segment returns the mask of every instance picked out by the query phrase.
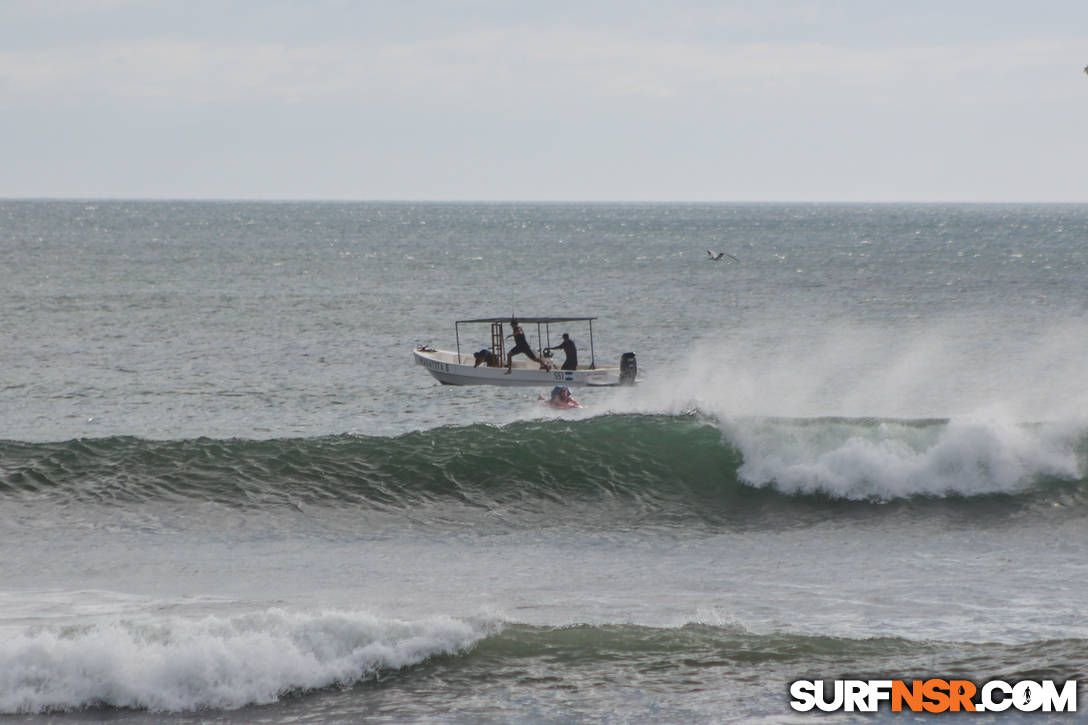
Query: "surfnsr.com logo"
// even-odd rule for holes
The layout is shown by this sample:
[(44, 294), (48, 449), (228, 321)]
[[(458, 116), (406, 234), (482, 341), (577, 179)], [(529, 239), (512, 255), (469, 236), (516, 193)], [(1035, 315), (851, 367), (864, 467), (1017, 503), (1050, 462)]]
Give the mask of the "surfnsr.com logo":
[(1002, 712), (1010, 709), (1022, 712), (1077, 712), (1077, 681), (1071, 680), (1060, 683), (1052, 680), (1008, 682), (997, 680), (988, 681), (979, 686), (967, 680), (933, 678), (925, 680), (838, 680), (826, 682), (822, 680), (798, 680), (790, 685), (791, 706), (795, 711), (806, 712), (816, 709), (821, 711), (875, 712), (888, 705), (893, 712)]

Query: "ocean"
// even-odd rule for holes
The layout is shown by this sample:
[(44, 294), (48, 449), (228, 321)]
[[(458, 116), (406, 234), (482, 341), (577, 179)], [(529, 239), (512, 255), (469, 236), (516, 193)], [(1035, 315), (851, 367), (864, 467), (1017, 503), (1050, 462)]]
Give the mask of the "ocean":
[[(0, 200), (0, 723), (732, 723), (930, 721), (932, 714), (795, 712), (789, 686), (796, 680), (957, 678), (973, 681), (1088, 680), (1088, 205), (275, 203)], [(554, 411), (536, 401), (547, 389), (441, 386), (411, 359), (416, 345), (486, 347), (488, 329), (454, 331), (454, 320), (506, 316), (594, 316), (592, 357), (601, 365), (637, 353), (637, 386), (574, 390), (584, 408)], [(952, 720), (1041, 722), (1041, 714), (1009, 712), (952, 716)], [(569, 332), (589, 361), (588, 331), (574, 322), (549, 333)]]

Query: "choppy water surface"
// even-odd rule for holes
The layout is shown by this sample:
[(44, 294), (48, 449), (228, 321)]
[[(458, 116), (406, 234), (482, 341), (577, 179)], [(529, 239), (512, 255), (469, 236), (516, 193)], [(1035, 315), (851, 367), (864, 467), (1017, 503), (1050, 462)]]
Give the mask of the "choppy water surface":
[[(1088, 209), (1082, 206), (496, 205), (1, 202), (0, 207), (0, 412), (0, 711), (13, 720), (352, 722), (779, 721), (789, 718), (788, 683), (799, 678), (959, 676), (975, 680), (1086, 677), (1085, 378)], [(454, 319), (504, 315), (595, 315), (594, 350), (599, 361), (637, 351), (642, 380), (635, 388), (575, 391), (585, 409), (555, 412), (536, 403), (537, 390), (441, 387), (409, 359), (414, 345), (452, 346)], [(732, 253), (739, 262), (710, 261), (707, 248)], [(570, 329), (586, 358), (587, 330)]]

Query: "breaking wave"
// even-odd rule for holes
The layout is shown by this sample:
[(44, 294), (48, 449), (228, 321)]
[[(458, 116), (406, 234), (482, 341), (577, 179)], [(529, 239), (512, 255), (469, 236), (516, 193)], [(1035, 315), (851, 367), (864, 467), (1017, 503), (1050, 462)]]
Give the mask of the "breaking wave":
[(431, 429), (392, 437), (343, 436), (258, 441), (207, 439), (156, 441), (124, 437), (46, 443), (0, 442), (0, 497), (119, 506), (146, 501), (208, 501), (234, 508), (334, 506), (396, 513), (433, 505), (458, 508), (590, 518), (604, 507), (664, 523), (692, 521), (744, 523), (800, 519), (862, 511), (950, 510), (966, 501), (1005, 513), (1026, 507), (1080, 509), (1085, 502), (1084, 464), (1088, 450), (1085, 429), (1075, 424), (1014, 424), (999, 420), (765, 419), (714, 420), (698, 415), (625, 415), (562, 421), (528, 421), (497, 427), (484, 424)]
[(477, 622), (441, 617), (415, 621), (390, 620), (359, 611), (295, 612), (272, 609), (230, 617), (158, 618), (144, 621), (122, 620), (71, 627), (37, 627), (0, 640), (0, 714), (16, 714), (118, 709), (173, 713), (213, 709), (233, 710), (332, 689), (403, 687), (437, 677), (451, 694), (518, 686), (529, 672), (567, 690), (621, 682), (641, 688), (698, 692), (719, 682), (723, 672), (773, 670), (784, 681), (805, 677), (841, 678), (862, 670), (874, 677), (924, 676), (936, 670), (972, 679), (1000, 674), (1007, 679), (1083, 677), (1088, 670), (1084, 640), (1075, 638), (1007, 644), (910, 640), (897, 637), (852, 638), (784, 633), (758, 634), (739, 627), (694, 622), (672, 627), (651, 627), (628, 624), (541, 626), (497, 621)]
[(251, 704), (270, 704), (291, 693), (353, 684), (389, 671), (409, 667), (436, 655), (462, 653), (488, 634), (487, 626), (446, 618), (411, 621), (390, 620), (358, 612), (293, 613), (276, 609), (231, 617), (211, 617), (195, 620), (176, 618), (33, 629), (0, 640), (0, 713), (29, 713), (103, 707), (179, 711), (207, 708), (234, 709)]

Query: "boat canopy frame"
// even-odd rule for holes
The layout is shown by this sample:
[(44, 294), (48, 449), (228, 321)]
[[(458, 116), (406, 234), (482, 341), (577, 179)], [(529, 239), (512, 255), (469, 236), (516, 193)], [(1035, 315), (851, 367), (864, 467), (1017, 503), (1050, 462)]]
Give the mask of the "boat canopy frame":
[(516, 320), (521, 325), (528, 324), (537, 326), (537, 350), (551, 348), (550, 337), (550, 324), (581, 322), (589, 323), (590, 363), (587, 369), (596, 370), (595, 362), (593, 322), (597, 317), (582, 316), (566, 317), (525, 317), (511, 316), (509, 317), (493, 317), (459, 320), (455, 321), (455, 334), (457, 358), (461, 362), (459, 327), (464, 324), (490, 324), (492, 329), (490, 349), (504, 367), (507, 363), (504, 343), (505, 337), (502, 324)]

